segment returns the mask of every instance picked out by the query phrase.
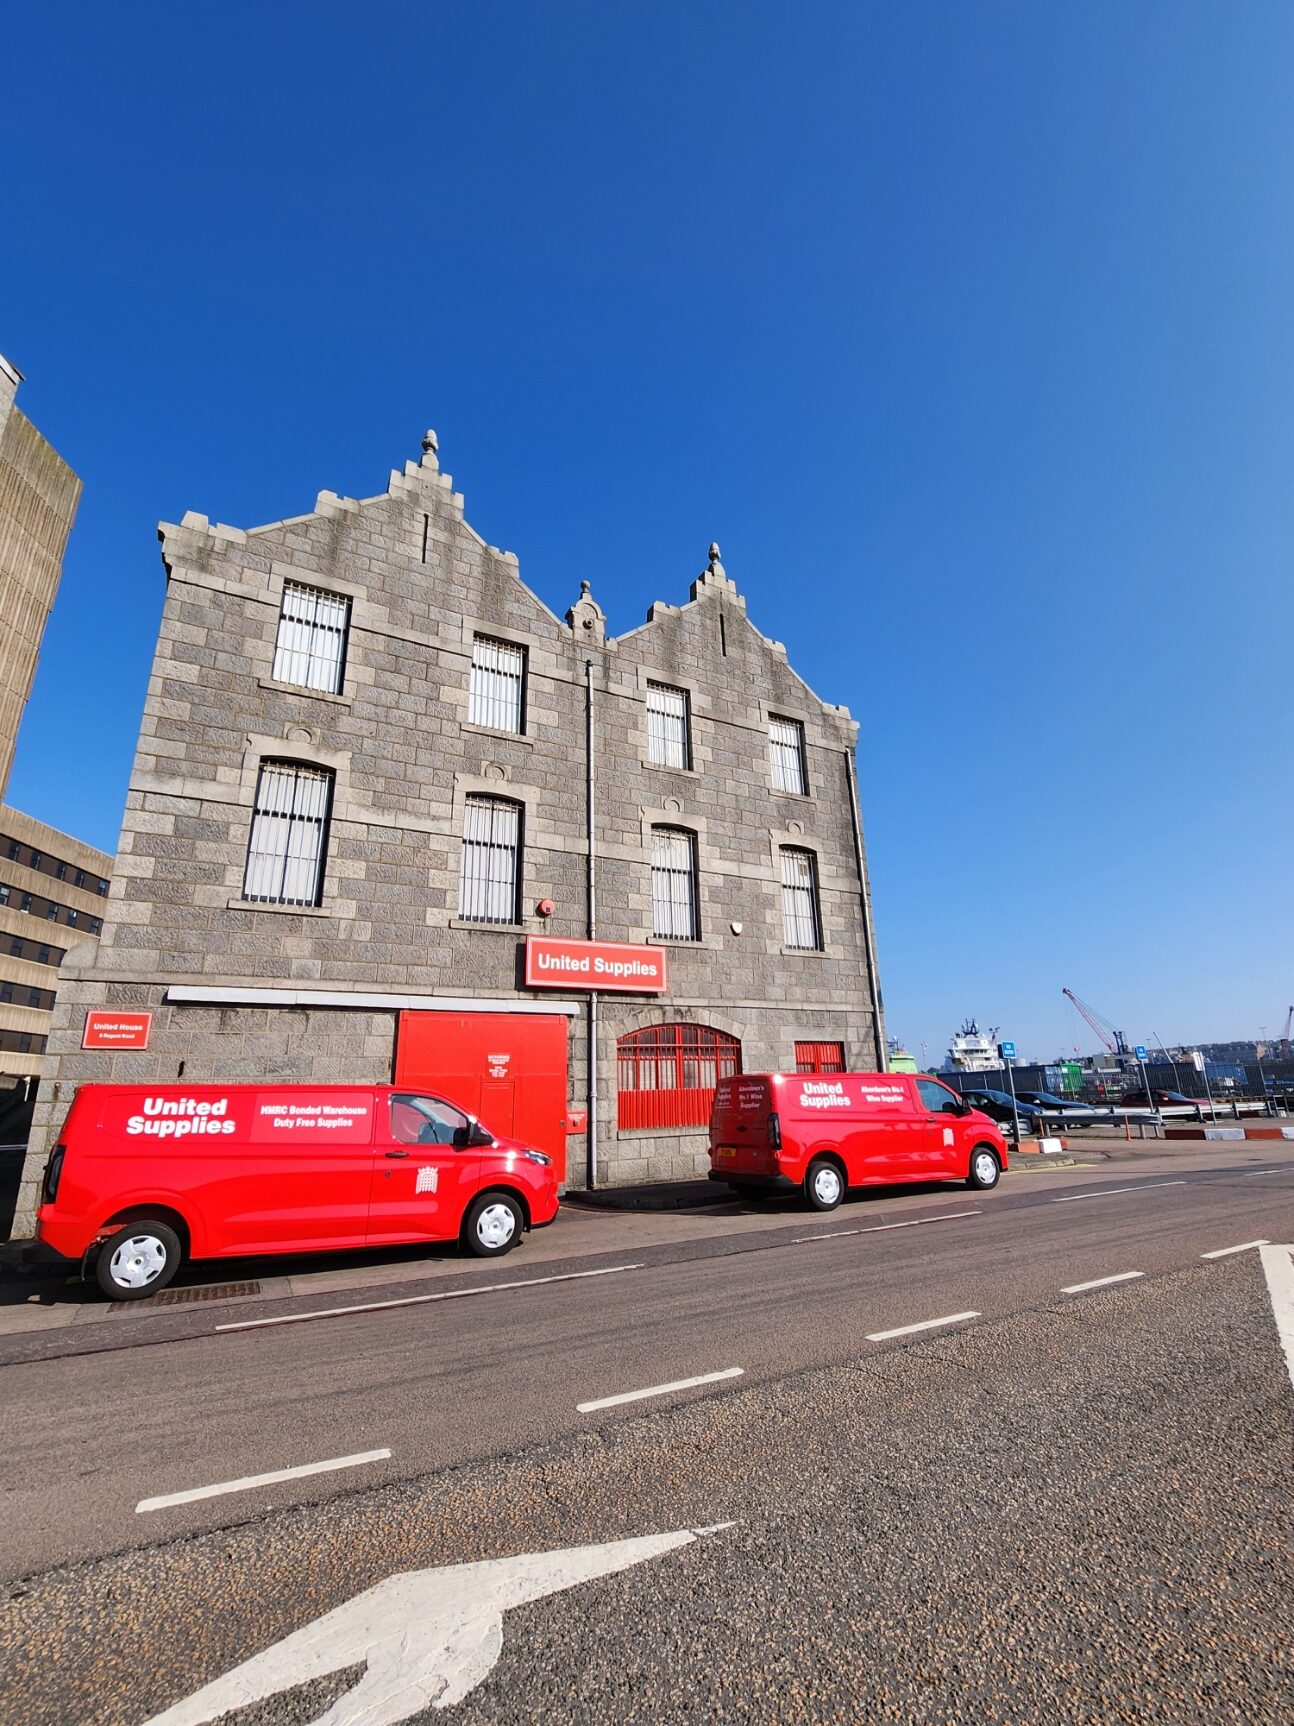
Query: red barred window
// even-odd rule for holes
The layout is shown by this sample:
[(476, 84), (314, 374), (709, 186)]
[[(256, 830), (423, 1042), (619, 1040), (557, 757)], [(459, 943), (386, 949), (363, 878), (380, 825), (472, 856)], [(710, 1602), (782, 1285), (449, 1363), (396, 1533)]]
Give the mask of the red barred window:
[(618, 1040), (618, 1126), (623, 1129), (693, 1126), (707, 1126), (717, 1081), (741, 1072), (741, 1047), (739, 1039), (709, 1027), (691, 1024), (663, 1024), (630, 1033)]
[(846, 1070), (843, 1044), (839, 1042), (797, 1042), (795, 1046), (797, 1074), (812, 1074), (842, 1073)]

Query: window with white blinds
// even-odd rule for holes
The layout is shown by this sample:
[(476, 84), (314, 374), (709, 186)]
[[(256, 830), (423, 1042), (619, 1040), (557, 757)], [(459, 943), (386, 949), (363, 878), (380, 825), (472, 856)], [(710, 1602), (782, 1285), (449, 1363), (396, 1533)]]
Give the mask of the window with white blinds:
[(804, 795), (808, 787), (805, 769), (803, 728), (797, 721), (773, 718), (770, 722), (770, 755), (774, 788), (780, 790)]
[(459, 916), (464, 920), (490, 924), (512, 924), (518, 921), (520, 862), (521, 806), (509, 801), (485, 797), (468, 797), (465, 801), (465, 819), (461, 871)]
[(788, 948), (803, 950), (818, 950), (821, 944), (815, 858), (810, 851), (787, 847), (780, 850), (782, 901), (784, 928), (784, 945)]
[(653, 827), (651, 873), (652, 901), (652, 930), (654, 936), (682, 940), (699, 939), (697, 897), (695, 836), (686, 830), (667, 827)]
[(329, 771), (287, 762), (264, 761), (259, 771), (242, 897), (256, 902), (316, 906), (320, 903), (333, 777)]
[(647, 688), (648, 744), (648, 761), (653, 764), (682, 769), (690, 769), (689, 698), (685, 690), (649, 681)]
[(470, 677), (468, 718), (471, 724), (522, 734), (525, 669), (525, 650), (513, 644), (478, 635), (474, 637)]
[(276, 681), (331, 693), (342, 692), (351, 602), (348, 598), (293, 582), (284, 583), (272, 674)]

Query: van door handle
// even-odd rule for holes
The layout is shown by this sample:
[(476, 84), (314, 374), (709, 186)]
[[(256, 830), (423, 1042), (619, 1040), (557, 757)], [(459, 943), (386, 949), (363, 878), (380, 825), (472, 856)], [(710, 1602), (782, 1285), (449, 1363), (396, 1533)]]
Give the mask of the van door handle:
[(408, 1158), (409, 1152), (405, 1150), (389, 1150), (384, 1153), (387, 1158)]

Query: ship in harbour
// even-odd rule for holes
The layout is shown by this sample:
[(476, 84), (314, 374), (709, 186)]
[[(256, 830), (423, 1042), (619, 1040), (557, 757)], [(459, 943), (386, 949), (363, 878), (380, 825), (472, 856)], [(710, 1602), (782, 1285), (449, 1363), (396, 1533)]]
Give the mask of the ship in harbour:
[(990, 1027), (987, 1032), (981, 1032), (975, 1019), (966, 1019), (954, 1037), (945, 1059), (943, 1070), (947, 1072), (982, 1072), (999, 1069), (1002, 1063), (997, 1051), (997, 1039), (999, 1027)]

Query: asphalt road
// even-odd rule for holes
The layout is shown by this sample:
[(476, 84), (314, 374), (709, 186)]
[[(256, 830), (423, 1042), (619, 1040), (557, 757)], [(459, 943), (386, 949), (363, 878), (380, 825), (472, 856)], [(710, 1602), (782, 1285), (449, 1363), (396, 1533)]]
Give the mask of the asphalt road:
[[(1294, 1158), (1246, 1154), (1021, 1178), (986, 1196), (952, 1189), (850, 1205), (827, 1219), (789, 1211), (743, 1221), (696, 1219), (650, 1244), (641, 1228), (578, 1229), (578, 1253), (470, 1270), (445, 1264), (421, 1281), (82, 1326), (8, 1345), (50, 1354), (4, 1366), (4, 1548), (8, 1592), (0, 1658), (21, 1721), (142, 1722), (258, 1650), (394, 1572), (735, 1521), (736, 1526), (634, 1568), (507, 1612), (498, 1666), (458, 1707), (460, 1719), (1288, 1720), (1292, 1712), (1290, 1467), (1294, 1401), (1256, 1251), (1200, 1257), (1258, 1239), (1294, 1240)], [(140, 1500), (382, 1449), (389, 1458), (140, 1514)], [(345, 1683), (331, 1678), (237, 1716), (238, 1725), (318, 1718)], [(589, 1402), (722, 1371), (733, 1375), (655, 1400), (588, 1409)], [(232, 1331), (215, 1328), (413, 1296), (421, 1302)], [(886, 1332), (960, 1314), (956, 1324), (891, 1338)], [(1140, 1277), (1071, 1295), (1067, 1287), (1136, 1271)]]

